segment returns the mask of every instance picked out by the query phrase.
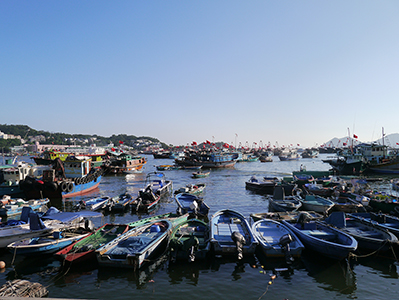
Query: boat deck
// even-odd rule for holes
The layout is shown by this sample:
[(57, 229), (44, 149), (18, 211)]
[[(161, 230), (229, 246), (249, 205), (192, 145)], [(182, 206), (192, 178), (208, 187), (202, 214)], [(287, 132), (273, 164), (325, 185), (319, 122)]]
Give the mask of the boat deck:
[(234, 243), (231, 237), (232, 233), (236, 231), (243, 235), (245, 237), (247, 234), (241, 222), (241, 220), (235, 218), (225, 217), (224, 218), (223, 216), (219, 218), (219, 222), (215, 224), (214, 224), (216, 229), (215, 231), (214, 238), (220, 242), (225, 243), (229, 243), (233, 244)]

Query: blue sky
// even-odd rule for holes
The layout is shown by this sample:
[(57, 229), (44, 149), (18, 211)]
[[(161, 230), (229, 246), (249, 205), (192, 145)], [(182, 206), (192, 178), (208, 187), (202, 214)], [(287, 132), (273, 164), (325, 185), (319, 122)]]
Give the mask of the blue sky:
[(381, 138), (382, 126), (387, 134), (398, 132), (399, 68), (399, 1), (307, 1), (172, 1), (25, 1), (3, 0), (0, 4), (0, 74), (1, 124), (24, 124), (38, 130), (69, 133), (95, 134), (106, 136), (119, 133), (155, 137), (164, 142), (176, 145), (209, 140), (237, 143), (291, 144), (309, 147), (322, 144), (334, 137), (340, 138), (355, 133), (363, 142)]

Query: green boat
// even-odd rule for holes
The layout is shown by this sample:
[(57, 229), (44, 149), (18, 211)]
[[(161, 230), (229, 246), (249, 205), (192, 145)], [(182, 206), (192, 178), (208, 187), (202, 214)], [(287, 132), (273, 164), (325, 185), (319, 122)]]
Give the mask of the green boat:
[(157, 220), (167, 219), (171, 222), (173, 226), (176, 226), (188, 219), (188, 214), (180, 216), (175, 213), (167, 213), (165, 214), (153, 216), (139, 220), (126, 224), (116, 224), (108, 223), (99, 228), (92, 234), (82, 239), (59, 251), (54, 255), (59, 259), (65, 261), (66, 264), (77, 264), (86, 261), (93, 261), (96, 259), (95, 250), (110, 242), (122, 234), (133, 228), (141, 226)]
[(209, 251), (210, 249), (209, 228), (206, 222), (196, 219), (189, 219), (174, 228), (172, 232), (169, 246), (170, 252), (170, 257), (172, 262), (175, 262), (177, 260), (188, 260), (190, 263), (196, 259), (204, 259)]

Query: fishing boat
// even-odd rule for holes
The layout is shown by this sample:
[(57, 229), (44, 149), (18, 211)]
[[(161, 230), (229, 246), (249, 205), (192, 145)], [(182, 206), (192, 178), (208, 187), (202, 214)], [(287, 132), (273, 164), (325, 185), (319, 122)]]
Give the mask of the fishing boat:
[(351, 218), (357, 218), (362, 220), (375, 226), (382, 228), (391, 232), (397, 237), (399, 238), (399, 218), (388, 214), (371, 212), (356, 212), (358, 213), (354, 213), (346, 214)]
[(159, 171), (177, 170), (181, 168), (180, 167), (175, 165), (159, 165), (155, 167), (157, 168), (156, 169)]
[(289, 262), (292, 257), (300, 257), (304, 246), (299, 239), (288, 227), (281, 223), (277, 221), (269, 219), (263, 219), (256, 222), (252, 225), (252, 230), (256, 239), (261, 247), (264, 254), (268, 257), (286, 257)]
[(236, 164), (236, 160), (234, 158), (233, 154), (220, 151), (219, 152), (211, 151), (200, 151), (196, 152), (187, 153), (185, 157), (181, 158), (175, 159), (175, 163), (180, 166), (187, 167), (196, 167), (200, 166), (204, 168), (228, 168), (232, 167)]
[(185, 186), (178, 189), (174, 192), (175, 194), (182, 193), (194, 194), (195, 195), (199, 194), (203, 192), (206, 186), (206, 184), (204, 183), (200, 183), (196, 184), (188, 184)]
[(306, 214), (308, 220), (320, 220), (324, 219), (324, 216), (318, 213), (311, 211), (305, 211), (307, 212), (299, 211), (287, 211), (285, 212), (274, 212), (254, 213), (250, 214), (250, 216), (255, 222), (264, 219), (270, 219), (278, 221), (285, 220), (293, 222), (296, 222), (301, 214)]
[[(44, 215), (40, 216), (29, 207), (25, 207), (21, 214), (21, 218), (22, 222), (20, 224), (2, 227), (0, 227), (0, 248), (4, 248), (11, 243), (24, 239), (36, 237), (46, 236), (55, 231), (60, 231), (82, 227), (87, 222), (84, 214), (76, 213), (62, 213), (54, 208), (50, 208)], [(97, 216), (102, 214), (92, 215)]]
[(134, 156), (122, 151), (118, 151), (118, 149), (114, 149), (114, 151), (107, 151), (108, 155), (110, 156), (109, 161), (105, 164), (103, 164), (103, 169), (106, 174), (116, 174), (137, 173), (141, 172), (144, 166), (147, 162), (146, 157), (139, 156)]
[(42, 180), (38, 180), (34, 177), (28, 176), (22, 181), (20, 183), (20, 187), (24, 192), (27, 199), (39, 199), (43, 198), (56, 199), (67, 198), (82, 195), (90, 192), (98, 188), (102, 177), (102, 170), (96, 168), (92, 168), (91, 160), (87, 158), (80, 160), (74, 157), (68, 157), (70, 158), (63, 162), (58, 158), (54, 160), (52, 169), (43, 170), (43, 176)]
[(142, 211), (147, 212), (152, 210), (156, 207), (159, 202), (161, 197), (159, 194), (155, 194), (152, 189), (150, 184), (144, 189), (139, 190), (137, 198), (131, 201), (130, 204), (131, 210), (134, 212)]
[(206, 217), (208, 214), (210, 208), (203, 200), (203, 199), (195, 195), (186, 193), (180, 193), (174, 196), (178, 207), (176, 212), (180, 215), (187, 213), (188, 213), (197, 217)]
[(374, 192), (370, 197), (369, 202), (369, 206), (373, 208), (373, 210), (378, 212), (380, 211), (383, 213), (393, 214), (395, 211), (398, 206), (399, 208), (399, 197), (395, 196), (394, 195), (381, 192)]
[[(7, 195), (16, 198), (21, 197), (25, 197), (23, 186), (26, 178), (42, 179), (43, 173), (45, 170), (49, 170), (52, 168), (49, 166), (39, 166), (24, 162), (17, 162), (13, 161), (8, 162), (9, 164), (1, 166), (1, 175), (3, 180), (0, 183), (0, 197)], [(39, 197), (36, 199), (43, 198), (45, 197)], [(33, 199), (32, 197), (27, 199)]]
[(164, 219), (132, 229), (98, 249), (96, 251), (97, 260), (100, 266), (112, 267), (133, 268), (134, 270), (138, 270), (144, 265), (145, 261), (156, 258), (160, 254), (162, 245), (165, 246), (173, 227), (170, 221)]
[(226, 209), (218, 211), (212, 215), (210, 223), (211, 233), (211, 244), (215, 253), (223, 255), (236, 254), (238, 259), (242, 259), (244, 254), (253, 254), (258, 243), (254, 237), (250, 226), (248, 222), (242, 214), (233, 210)]
[(263, 177), (260, 181), (256, 176), (252, 176), (249, 180), (245, 182), (245, 187), (246, 189), (258, 194), (264, 194), (273, 195), (274, 192), (274, 188), (279, 185), (283, 187), (285, 192), (285, 195), (292, 195), (294, 190), (296, 189), (297, 185), (292, 183), (287, 182), (276, 177)]
[(39, 199), (37, 200), (33, 199), (26, 201), (22, 199), (10, 199), (9, 202), (2, 207), (0, 209), (0, 217), (3, 218), (3, 217), (8, 218), (14, 218), (22, 213), (23, 208), (25, 207), (29, 207), (34, 211), (43, 211), (47, 210), (47, 204), (51, 201), (47, 198), (45, 199)]
[(326, 224), (333, 226), (350, 235), (358, 241), (358, 252), (364, 253), (377, 252), (385, 252), (392, 251), (392, 245), (398, 246), (398, 238), (394, 234), (371, 223), (358, 218), (351, 217), (342, 212), (333, 212), (329, 217), (324, 220)]
[(204, 178), (209, 176), (210, 174), (210, 172), (196, 171), (198, 172), (193, 172), (192, 175), (193, 178)]
[(285, 149), (280, 153), (278, 157), (279, 157), (280, 161), (286, 161), (295, 160), (299, 160), (301, 156), (299, 155), (295, 149)]
[[(149, 186), (155, 194), (160, 196), (161, 198), (170, 194), (172, 190), (173, 186), (173, 184), (171, 180), (165, 180), (165, 176), (163, 173), (157, 172), (151, 172), (147, 174), (145, 182), (145, 186), (147, 187)], [(157, 177), (156, 180), (152, 178)]]
[(102, 196), (104, 197), (99, 197), (93, 198), (84, 202), (84, 203), (85, 208), (87, 208), (93, 211), (95, 211), (105, 209), (105, 208), (111, 199), (111, 197), (109, 196)]
[(114, 212), (123, 212), (127, 210), (129, 208), (131, 201), (133, 201), (132, 195), (126, 192), (117, 196), (112, 197), (108, 202), (105, 208), (105, 210), (111, 211)]
[(358, 243), (352, 236), (337, 229), (322, 223), (319, 221), (314, 221), (306, 222), (305, 218), (299, 217), (296, 223), (292, 223), (285, 220), (280, 221), (293, 231), (295, 235), (299, 238), (305, 247), (306, 250), (311, 250), (329, 258), (337, 260), (342, 260), (348, 257), (350, 253), (354, 252), (357, 248)]
[(127, 224), (121, 224), (107, 223), (88, 236), (82, 239), (59, 251), (55, 254), (56, 258), (63, 261), (67, 264), (80, 265), (81, 263), (94, 261), (97, 262), (95, 251), (131, 229), (146, 224), (153, 222), (157, 220), (166, 219), (172, 220), (178, 217), (176, 214), (170, 213), (158, 215), (134, 221)]
[(302, 210), (310, 211), (314, 211), (323, 214), (327, 214), (332, 207), (336, 204), (332, 201), (328, 199), (315, 195), (306, 195), (304, 196), (306, 197), (301, 199), (302, 205)]
[(196, 219), (188, 219), (188, 220), (180, 224), (173, 229), (171, 236), (169, 245), (170, 253), (170, 258), (172, 262), (179, 260), (185, 260), (191, 262), (200, 259), (204, 259), (210, 250), (209, 229), (208, 225), (203, 221)]
[(268, 198), (269, 202), (269, 206), (273, 211), (277, 212), (294, 211), (300, 209), (302, 205), (301, 198), (302, 197), (294, 195), (292, 196), (285, 196), (284, 188), (281, 186), (276, 186), (274, 190), (273, 196), (269, 196)]
[(52, 254), (67, 246), (80, 239), (85, 237), (90, 234), (90, 231), (85, 228), (76, 228), (68, 229), (58, 231), (54, 231), (51, 235), (36, 237), (32, 237), (13, 242), (7, 246), (8, 251), (16, 255), (32, 256)]

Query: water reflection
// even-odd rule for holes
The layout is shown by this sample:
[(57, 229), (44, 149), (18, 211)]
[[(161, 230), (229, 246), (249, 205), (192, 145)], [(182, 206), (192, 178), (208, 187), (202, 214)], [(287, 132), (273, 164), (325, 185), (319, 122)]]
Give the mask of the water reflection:
[(368, 273), (373, 273), (383, 278), (387, 278), (398, 279), (399, 275), (397, 269), (398, 262), (393, 259), (385, 258), (378, 257), (378, 259), (374, 256), (353, 260), (351, 266), (353, 268), (356, 274), (356, 267), (360, 265), (370, 268), (372, 270), (368, 270)]
[(181, 262), (169, 263), (167, 271), (170, 280), (168, 281), (172, 284), (178, 284), (185, 283), (190, 284), (196, 286), (198, 283), (200, 273), (210, 269), (210, 264), (208, 260), (203, 260), (199, 261), (195, 261), (191, 263)]
[(351, 294), (357, 289), (356, 282), (356, 276), (347, 260), (341, 261), (336, 261), (327, 259), (323, 257), (310, 252), (304, 252), (302, 255), (302, 261), (307, 271), (309, 276), (313, 277), (317, 282), (322, 284), (320, 287), (326, 290), (333, 291), (337, 291), (344, 294)]

